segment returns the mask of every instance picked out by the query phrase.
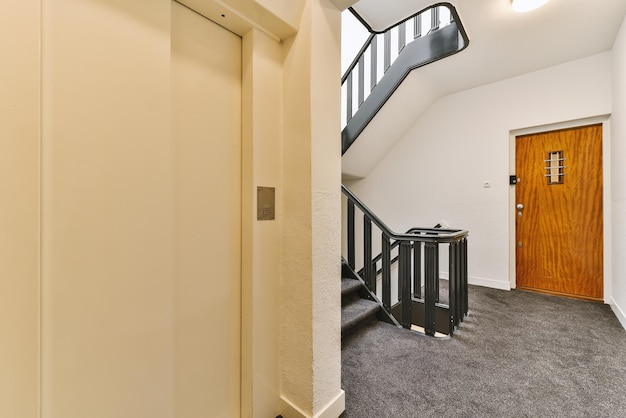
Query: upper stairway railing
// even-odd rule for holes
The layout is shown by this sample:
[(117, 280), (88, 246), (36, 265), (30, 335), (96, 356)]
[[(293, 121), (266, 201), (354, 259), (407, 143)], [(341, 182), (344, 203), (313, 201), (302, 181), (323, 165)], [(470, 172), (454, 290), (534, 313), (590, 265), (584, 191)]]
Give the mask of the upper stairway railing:
[(402, 82), (411, 70), (456, 53), (467, 47), (469, 39), (461, 23), (456, 9), (449, 3), (437, 3), (413, 15), (381, 32), (372, 32), (342, 78), (342, 154), (345, 152)]
[[(456, 229), (422, 228), (412, 228), (402, 234), (394, 232), (385, 224), (347, 188), (342, 185), (342, 192), (346, 199), (347, 216), (343, 225), (347, 243), (346, 254), (348, 265), (353, 271), (361, 271), (361, 276), (370, 293), (381, 302), (383, 309), (405, 328), (412, 329), (414, 325), (422, 327), (427, 335), (434, 336), (436, 332), (452, 335), (468, 311), (467, 252), (468, 231)], [(440, 282), (440, 247), (448, 246), (448, 288), (447, 295), (441, 295)], [(380, 255), (373, 256), (373, 225), (379, 233)], [(357, 232), (355, 219), (357, 208), (363, 220), (362, 229)], [(397, 270), (391, 267), (397, 259)], [(447, 305), (443, 300), (440, 296), (447, 296)], [(392, 295), (394, 287), (398, 290)], [(361, 245), (357, 249), (357, 240)], [(395, 250), (397, 256), (392, 258)]]

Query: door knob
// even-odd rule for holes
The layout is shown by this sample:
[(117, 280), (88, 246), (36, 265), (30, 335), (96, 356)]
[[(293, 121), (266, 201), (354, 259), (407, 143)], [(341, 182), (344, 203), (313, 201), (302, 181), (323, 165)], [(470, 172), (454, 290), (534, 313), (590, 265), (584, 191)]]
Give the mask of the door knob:
[(524, 207), (524, 205), (520, 203), (519, 204), (518, 203), (516, 207), (518, 210), (522, 210)]

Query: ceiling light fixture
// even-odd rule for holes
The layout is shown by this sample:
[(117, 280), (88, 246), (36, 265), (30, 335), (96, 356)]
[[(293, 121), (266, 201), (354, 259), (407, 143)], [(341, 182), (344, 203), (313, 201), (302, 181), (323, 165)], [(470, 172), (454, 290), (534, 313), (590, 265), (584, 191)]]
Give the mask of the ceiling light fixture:
[(527, 12), (535, 9), (539, 7), (544, 5), (549, 0), (512, 0), (512, 7), (515, 12)]

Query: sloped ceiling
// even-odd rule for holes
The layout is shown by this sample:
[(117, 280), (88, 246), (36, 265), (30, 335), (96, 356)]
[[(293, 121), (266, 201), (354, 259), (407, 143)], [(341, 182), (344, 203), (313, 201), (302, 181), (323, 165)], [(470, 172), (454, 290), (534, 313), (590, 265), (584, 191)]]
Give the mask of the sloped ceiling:
[[(470, 39), (469, 47), (460, 53), (413, 71), (344, 156), (343, 161), (344, 177), (365, 177), (378, 163), (429, 106), (443, 96), (603, 52), (611, 50), (618, 31), (626, 13), (626, 0), (551, 0), (542, 8), (522, 14), (513, 12), (509, 0), (459, 0), (451, 3), (457, 10)], [(387, 27), (395, 23), (395, 16), (406, 15), (408, 3), (418, 11), (426, 6), (423, 0), (361, 0), (352, 5), (372, 27)]]

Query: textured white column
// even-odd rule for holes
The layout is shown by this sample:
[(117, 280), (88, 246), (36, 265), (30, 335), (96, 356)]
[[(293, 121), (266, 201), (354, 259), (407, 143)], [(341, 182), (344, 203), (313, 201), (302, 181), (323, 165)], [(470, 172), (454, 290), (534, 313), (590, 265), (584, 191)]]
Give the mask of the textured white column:
[(329, 0), (309, 0), (306, 5), (298, 35), (285, 41), (284, 86), (284, 201), (283, 302), (282, 306), (283, 328), (281, 366), (282, 397), (285, 402), (287, 416), (338, 416), (343, 409), (344, 399), (340, 384), (340, 194), (340, 73), (340, 13)]

